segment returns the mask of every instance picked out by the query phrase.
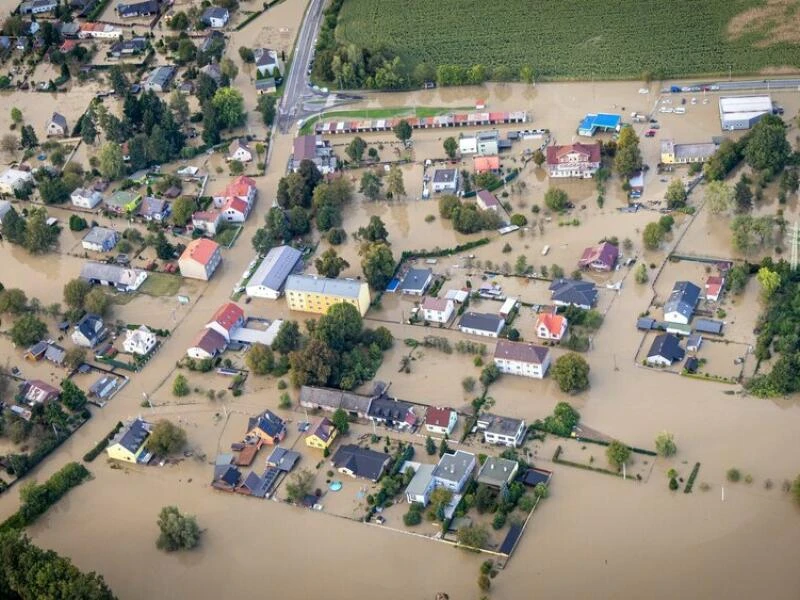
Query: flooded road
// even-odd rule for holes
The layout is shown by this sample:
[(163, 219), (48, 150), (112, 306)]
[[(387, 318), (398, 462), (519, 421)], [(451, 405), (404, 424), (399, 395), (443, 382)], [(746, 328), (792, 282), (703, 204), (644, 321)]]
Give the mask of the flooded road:
[[(492, 583), (492, 599), (513, 600), (532, 594), (548, 598), (674, 598), (676, 590), (689, 598), (796, 598), (800, 579), (800, 512), (779, 488), (800, 471), (796, 442), (800, 419), (798, 399), (769, 401), (723, 393), (731, 387), (647, 370), (632, 361), (641, 339), (634, 318), (647, 308), (653, 292), (627, 281), (609, 309), (589, 353), (592, 389), (574, 398), (562, 394), (552, 380), (532, 381), (504, 376), (490, 389), (497, 413), (521, 416), (529, 422), (549, 414), (558, 400), (573, 402), (587, 425), (634, 446), (649, 448), (660, 430), (674, 432), (679, 451), (673, 461), (658, 460), (647, 483), (633, 483), (552, 463), (543, 455), (535, 464), (554, 471), (550, 497), (540, 505), (508, 567)], [(69, 493), (28, 531), (37, 543), (70, 556), (82, 569), (100, 571), (121, 599), (235, 597), (253, 594), (254, 587), (289, 600), (321, 596), (334, 600), (371, 597), (423, 599), (445, 591), (454, 599), (481, 597), (475, 583), (482, 557), (432, 542), (301, 509), (212, 491), (208, 486), (211, 470), (207, 462), (230, 441), (223, 437), (224, 414), (242, 415), (277, 407), (279, 394), (275, 379), (252, 380), (241, 397), (209, 401), (199, 392), (177, 402), (169, 392), (176, 361), (216, 308), (227, 299), (253, 254), (249, 241), (271, 203), (291, 151), (291, 136), (277, 135), (267, 176), (258, 179), (259, 200), (237, 245), (223, 253), (223, 264), (210, 283), (191, 287), (189, 308), (180, 314), (159, 355), (116, 396), (32, 475), (41, 481), (69, 460), (78, 460), (120, 420), (131, 416), (180, 418), (196, 455), (205, 454), (206, 461), (193, 458), (173, 467), (111, 469), (102, 455), (89, 466), (96, 478)], [(636, 82), (584, 84), (504, 85), (369, 96), (364, 106), (463, 106), (483, 97), (493, 109), (529, 109), (535, 127), (549, 127), (561, 143), (569, 140), (585, 111), (648, 111), (655, 98), (636, 94)], [(474, 251), (477, 260), (503, 263), (523, 254), (537, 267), (559, 263), (569, 272), (583, 248), (606, 235), (632, 238), (635, 252), (641, 253), (640, 230), (654, 217), (652, 213), (619, 214), (623, 195), (610, 184), (605, 207), (597, 207), (593, 184), (569, 184), (581, 225), (560, 227), (553, 220), (522, 235), (512, 234)], [(461, 377), (480, 374), (466, 357), (424, 351), (408, 375), (397, 373), (403, 338), (423, 335), (419, 328), (389, 323), (397, 341), (376, 378), (392, 382), (397, 396), (433, 405), (465, 405), (471, 397), (461, 389)], [(482, 235), (462, 236), (440, 221), (435, 200), (366, 204), (359, 196), (345, 212), (345, 227), (350, 234), (376, 213), (387, 223), (395, 257), (404, 249), (447, 247)], [(0, 246), (4, 285), (22, 287), (45, 304), (61, 300), (62, 285), (78, 273), (82, 259), (58, 254), (32, 258), (7, 244)], [(238, 61), (237, 47), (261, 43), (290, 48), (304, 3), (284, 2), (232, 37), (227, 53)], [(196, 515), (205, 532), (201, 548), (188, 554), (165, 555), (155, 549), (157, 511), (169, 503)], [(662, 132), (682, 141), (703, 141), (720, 132), (713, 103), (694, 107), (703, 118), (665, 117)], [(548, 180), (530, 166), (522, 176), (527, 188), (508, 196), (514, 208), (533, 218), (530, 206), (541, 202)], [(169, 321), (170, 300), (137, 300), (115, 307), (111, 317), (131, 321), (158, 310), (157, 322)], [(685, 479), (695, 461), (702, 464), (693, 494), (670, 493), (665, 471), (674, 466)], [(287, 317), (283, 302), (255, 301), (245, 306), (248, 316)], [(440, 151), (440, 135), (415, 135), (417, 158)], [(351, 239), (340, 251), (351, 264), (345, 275), (360, 275), (358, 251)], [(726, 470), (734, 466), (753, 476), (753, 483), (724, 484)], [(6, 517), (19, 506), (16, 489), (0, 497), (0, 516)], [(210, 376), (189, 376), (191, 387), (222, 389), (227, 384)], [(237, 79), (250, 110), (256, 103), (244, 70)], [(656, 162), (660, 137), (642, 143), (647, 162)], [(648, 176), (648, 198), (663, 195), (663, 185), (652, 172)], [(461, 275), (455, 259), (442, 259), (436, 269), (449, 269), (454, 282)], [(418, 189), (419, 167), (407, 168), (406, 190)], [(701, 248), (708, 233), (687, 234)], [(780, 101), (796, 108), (798, 96), (787, 94)], [(264, 129), (253, 114), (249, 124), (256, 132)], [(645, 255), (646, 262), (663, 260), (660, 252)], [(144, 392), (157, 408), (141, 407)], [(18, 363), (19, 350), (1, 346)], [(714, 227), (701, 213), (694, 223)], [(540, 252), (545, 243), (553, 248), (545, 259)], [(501, 252), (506, 241), (514, 250)]]

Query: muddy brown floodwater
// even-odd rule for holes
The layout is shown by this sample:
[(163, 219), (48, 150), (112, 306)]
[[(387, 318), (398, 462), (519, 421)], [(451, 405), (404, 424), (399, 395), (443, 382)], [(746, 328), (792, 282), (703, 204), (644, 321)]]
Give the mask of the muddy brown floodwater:
[[(797, 397), (772, 401), (725, 394), (732, 386), (692, 380), (639, 367), (632, 359), (643, 337), (634, 327), (635, 317), (649, 306), (653, 291), (633, 284), (624, 269), (607, 280), (625, 280), (620, 295), (604, 290), (603, 301), (610, 307), (589, 353), (592, 389), (574, 398), (563, 395), (552, 380), (536, 381), (505, 377), (490, 388), (496, 412), (533, 419), (545, 417), (561, 399), (574, 403), (587, 426), (638, 447), (652, 447), (655, 434), (664, 429), (674, 432), (680, 452), (671, 460), (657, 459), (647, 482), (636, 483), (553, 464), (548, 456), (537, 456), (536, 464), (554, 471), (550, 497), (540, 505), (508, 567), (492, 583), (492, 599), (509, 600), (535, 595), (548, 598), (675, 598), (796, 598), (800, 577), (800, 512), (779, 488), (800, 471), (796, 442), (800, 416)], [(288, 599), (430, 598), (442, 590), (455, 600), (480, 597), (475, 582), (482, 557), (438, 544), (319, 513), (211, 491), (209, 459), (237, 436), (246, 415), (279, 404), (275, 380), (248, 380), (245, 395), (211, 402), (199, 392), (177, 402), (168, 391), (178, 358), (215, 309), (227, 299), (253, 255), (249, 241), (269, 207), (291, 151), (291, 137), (277, 135), (267, 175), (258, 179), (260, 199), (237, 245), (223, 253), (223, 265), (210, 283), (184, 286), (191, 303), (182, 309), (172, 298), (139, 298), (113, 309), (112, 318), (138, 322), (147, 318), (175, 329), (153, 361), (32, 475), (42, 481), (69, 460), (77, 460), (120, 419), (136, 415), (172, 418), (185, 426), (195, 456), (171, 467), (110, 469), (101, 455), (90, 467), (95, 479), (70, 492), (28, 531), (37, 543), (70, 556), (81, 568), (101, 572), (120, 598), (226, 598), (263, 593)], [(648, 96), (637, 94), (638, 82), (505, 85), (368, 96), (363, 106), (464, 106), (484, 98), (491, 109), (526, 109), (533, 115), (532, 127), (550, 127), (559, 143), (571, 140), (577, 121), (588, 111), (649, 112), (656, 102), (656, 85)], [(621, 214), (615, 210), (624, 200), (611, 181), (604, 209), (597, 206), (593, 184), (565, 184), (577, 205), (578, 226), (558, 226), (555, 218), (522, 234), (512, 234), (474, 251), (477, 260), (512, 263), (520, 253), (538, 268), (558, 262), (569, 271), (583, 248), (607, 234), (634, 240), (634, 253), (642, 255), (640, 230), (656, 213)], [(351, 233), (376, 213), (386, 221), (396, 257), (403, 249), (444, 247), (479, 237), (459, 235), (439, 219), (435, 201), (418, 201), (421, 167), (405, 168), (408, 201), (366, 204), (359, 196), (345, 213), (345, 228)], [(396, 372), (404, 348), (399, 340), (376, 377), (392, 383), (398, 396), (427, 404), (463, 406), (471, 399), (461, 390), (461, 377), (479, 372), (467, 357), (422, 350), (408, 375)], [(62, 253), (34, 258), (7, 244), (0, 245), (3, 284), (22, 287), (45, 304), (60, 300), (63, 283), (78, 274), (82, 260)], [(260, 44), (289, 49), (305, 3), (285, 1), (233, 36), (227, 53), (239, 62), (237, 47)], [(708, 105), (689, 105), (686, 116), (664, 115), (660, 137), (642, 140), (646, 161), (656, 163), (660, 139), (668, 135), (680, 141), (703, 141), (720, 134), (714, 98)], [(168, 556), (155, 550), (157, 511), (170, 503), (196, 515), (205, 532), (199, 550)], [(715, 222), (702, 213), (692, 223), (680, 222), (675, 235), (688, 225), (691, 250), (730, 254), (721, 230), (716, 241)], [(527, 187), (508, 196), (515, 210), (533, 217), (529, 207), (540, 202), (548, 181), (529, 166), (521, 176)], [(369, 314), (370, 319), (385, 320), (398, 340), (425, 334), (396, 318), (404, 306), (387, 299), (386, 309)], [(725, 308), (751, 312), (750, 316), (733, 315), (735, 338), (745, 338), (759, 305), (753, 289)], [(674, 466), (685, 479), (696, 461), (702, 464), (693, 494), (669, 493), (665, 471)], [(244, 307), (250, 316), (289, 317), (282, 302), (254, 301)], [(440, 151), (441, 135), (415, 133), (417, 161)], [(24, 108), (26, 119), (42, 124), (53, 107), (44, 94)], [(438, 263), (455, 284), (465, 279), (459, 256)], [(351, 239), (341, 250), (351, 265), (344, 275), (360, 275), (358, 250)], [(223, 389), (228, 383), (208, 375), (189, 378), (200, 391)], [(725, 470), (734, 466), (753, 476), (753, 484), (725, 484)], [(645, 200), (661, 198), (665, 186), (651, 170)], [(237, 80), (249, 110), (256, 104), (244, 67)], [(18, 494), (14, 491), (0, 497), (0, 517), (18, 508)], [(800, 104), (797, 94), (774, 94), (792, 115)], [(3, 361), (23, 365), (20, 350), (2, 344)], [(533, 286), (517, 286), (500, 282), (521, 294), (536, 293)], [(644, 261), (661, 263), (664, 252), (643, 254)], [(251, 115), (250, 129), (260, 135), (264, 127)], [(144, 392), (156, 408), (141, 407)], [(76, 241), (65, 234), (62, 252)], [(546, 259), (540, 254), (544, 244), (552, 247)], [(501, 252), (505, 241), (513, 247), (511, 254)], [(296, 422), (300, 413), (282, 412)]]

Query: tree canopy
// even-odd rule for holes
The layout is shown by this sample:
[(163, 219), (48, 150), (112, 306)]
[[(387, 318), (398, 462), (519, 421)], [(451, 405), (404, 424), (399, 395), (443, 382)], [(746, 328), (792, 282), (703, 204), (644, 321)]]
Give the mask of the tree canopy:
[(157, 523), (160, 531), (156, 544), (159, 549), (168, 552), (193, 549), (199, 544), (201, 532), (194, 516), (190, 515), (183, 515), (176, 506), (164, 506), (160, 512)]
[(186, 434), (184, 430), (167, 419), (160, 419), (153, 427), (151, 432), (147, 439), (146, 444), (147, 449), (152, 452), (159, 455), (166, 456), (179, 452), (186, 444)]
[(588, 389), (589, 385), (589, 373), (590, 369), (589, 365), (583, 357), (573, 352), (570, 352), (559, 357), (555, 362), (553, 366), (552, 375), (559, 385), (561, 391), (569, 393), (577, 393)]
[(376, 290), (382, 290), (386, 288), (394, 273), (396, 266), (391, 250), (387, 244), (380, 242), (366, 244), (361, 250), (362, 258), (361, 264), (364, 274), (366, 280), (371, 287)]

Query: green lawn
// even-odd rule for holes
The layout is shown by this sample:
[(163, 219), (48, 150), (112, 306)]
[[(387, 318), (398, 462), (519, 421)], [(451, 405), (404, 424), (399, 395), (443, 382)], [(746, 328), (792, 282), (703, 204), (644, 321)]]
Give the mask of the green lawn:
[(222, 246), (228, 248), (234, 241), (239, 232), (243, 228), (240, 226), (234, 226), (228, 225), (215, 236), (214, 240)]
[(304, 135), (312, 133), (315, 124), (320, 121), (334, 120), (351, 117), (357, 119), (376, 119), (400, 117), (429, 117), (461, 111), (471, 110), (474, 107), (459, 107), (453, 108), (431, 107), (391, 107), (389, 108), (384, 108), (353, 110), (335, 111), (323, 113), (311, 118), (304, 123), (300, 130), (300, 134)]
[[(336, 33), (338, 42), (372, 50), (385, 46), (399, 55), (408, 73), (418, 64), (471, 66), (479, 63), (491, 69), (503, 65), (517, 75), (522, 65), (531, 65), (538, 79), (599, 79), (638, 78), (648, 71), (656, 79), (695, 74), (728, 74), (729, 66), (734, 73), (754, 73), (767, 66), (800, 65), (800, 35), (792, 25), (800, 15), (800, 1), (768, 3), (764, 0), (614, 0), (594, 0), (507, 2), (499, 5), (477, 0), (344, 0)], [(759, 19), (743, 12), (765, 6)]]
[(153, 296), (172, 296), (177, 294), (183, 281), (179, 275), (156, 272), (149, 272), (147, 278), (138, 290), (141, 293)]

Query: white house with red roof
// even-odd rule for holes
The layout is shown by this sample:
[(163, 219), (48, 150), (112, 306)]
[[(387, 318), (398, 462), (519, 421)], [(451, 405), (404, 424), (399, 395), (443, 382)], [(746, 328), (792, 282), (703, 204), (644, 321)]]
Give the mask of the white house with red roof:
[(600, 144), (590, 144), (574, 143), (576, 144), (548, 146), (546, 152), (546, 162), (550, 178), (591, 178), (600, 167), (601, 161)]
[(247, 218), (250, 212), (251, 205), (240, 198), (236, 197), (228, 197), (221, 208), (221, 214), (223, 219), (228, 222), (239, 223), (243, 223)]
[(425, 298), (420, 307), (422, 314), (423, 321), (442, 323), (447, 323), (451, 318), (455, 310), (455, 305), (452, 299), (444, 298), (435, 298), (430, 296)]
[(207, 238), (198, 238), (190, 242), (179, 259), (178, 264), (183, 277), (205, 280), (209, 280), (221, 262), (221, 253), (219, 244)]
[(568, 326), (568, 321), (564, 316), (553, 313), (540, 313), (537, 317), (535, 328), (536, 333), (539, 338), (556, 341), (560, 341), (566, 333)]
[(725, 283), (725, 278), (721, 276), (709, 276), (706, 281), (705, 286), (705, 296), (708, 301), (716, 302), (720, 300)]
[(227, 340), (219, 333), (215, 329), (205, 328), (197, 334), (192, 343), (187, 350), (187, 355), (192, 358), (201, 360), (214, 358), (223, 352), (227, 347)]
[(458, 419), (456, 411), (451, 408), (445, 407), (428, 407), (425, 419), (425, 427), (428, 432), (443, 435), (451, 435)]
[(243, 325), (245, 321), (244, 311), (236, 304), (232, 302), (227, 302), (218, 308), (212, 317), (211, 321), (205, 325), (207, 329), (212, 329), (224, 337), (226, 341), (230, 342), (233, 331)]
[(255, 179), (242, 175), (235, 179), (225, 188), (225, 197), (236, 197), (241, 199), (251, 205), (256, 200), (257, 191)]
[(192, 224), (194, 228), (199, 229), (210, 235), (216, 235), (218, 229), (222, 221), (222, 215), (220, 211), (215, 209), (212, 209), (207, 211), (197, 211), (192, 214)]

